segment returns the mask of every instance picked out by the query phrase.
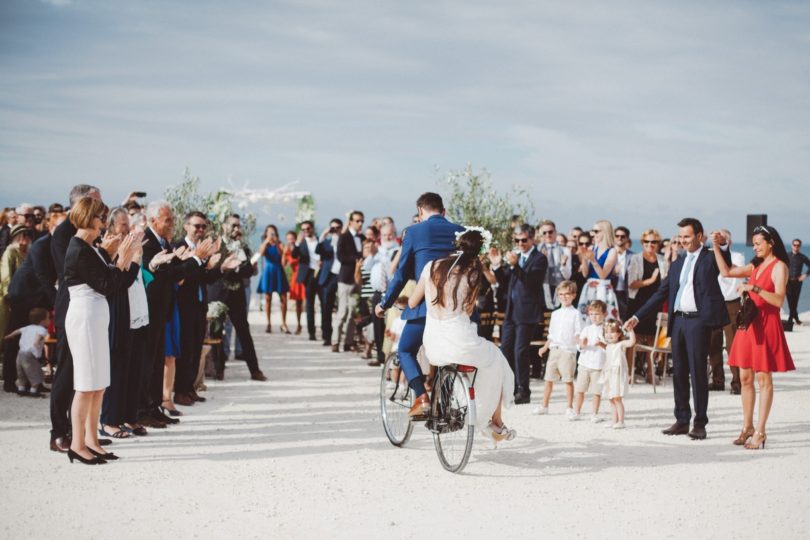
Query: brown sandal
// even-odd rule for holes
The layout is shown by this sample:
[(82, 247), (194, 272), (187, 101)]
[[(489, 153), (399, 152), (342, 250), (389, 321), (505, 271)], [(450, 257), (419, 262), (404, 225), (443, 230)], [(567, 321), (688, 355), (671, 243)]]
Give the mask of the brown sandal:
[(754, 426), (749, 428), (743, 428), (738, 438), (733, 441), (733, 445), (742, 446), (753, 436), (755, 431)]

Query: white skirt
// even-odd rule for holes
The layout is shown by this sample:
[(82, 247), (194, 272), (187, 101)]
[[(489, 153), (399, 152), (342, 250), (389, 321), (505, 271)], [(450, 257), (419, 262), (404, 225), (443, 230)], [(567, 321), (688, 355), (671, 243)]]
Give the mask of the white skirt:
[(104, 296), (99, 294), (86, 285), (69, 286), (70, 301), (66, 316), (65, 325), (66, 336), (73, 360), (74, 372), (74, 391), (94, 391), (104, 389), (110, 385), (110, 365), (109, 332), (110, 315), (108, 302)]

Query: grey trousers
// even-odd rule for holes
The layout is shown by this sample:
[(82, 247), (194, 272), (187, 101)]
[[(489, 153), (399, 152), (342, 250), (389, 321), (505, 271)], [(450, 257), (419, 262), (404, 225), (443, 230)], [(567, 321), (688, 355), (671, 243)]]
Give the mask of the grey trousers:
[(353, 341), (354, 333), (354, 323), (352, 316), (355, 308), (356, 298), (352, 293), (356, 290), (356, 285), (350, 284), (338, 283), (336, 296), (337, 308), (336, 318), (337, 322), (336, 330), (332, 334), (332, 345), (339, 345), (345, 333), (344, 345)]
[(30, 351), (19, 351), (16, 358), (17, 376), (16, 384), (19, 389), (29, 384), (33, 389), (43, 383), (42, 371), (39, 359), (34, 356)]

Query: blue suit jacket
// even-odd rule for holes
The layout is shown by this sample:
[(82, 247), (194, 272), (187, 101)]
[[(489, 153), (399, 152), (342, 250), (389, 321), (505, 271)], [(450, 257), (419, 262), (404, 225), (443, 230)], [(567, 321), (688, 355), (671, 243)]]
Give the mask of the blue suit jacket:
[[(455, 250), (455, 233), (465, 230), (461, 226), (450, 222), (442, 216), (435, 215), (422, 222), (408, 227), (402, 244), (399, 265), (381, 301), (382, 306), (387, 309), (393, 305), (407, 281), (411, 279), (418, 279), (424, 267), (428, 262), (446, 257)], [(409, 320), (426, 317), (426, 308), (424, 300), (415, 308), (407, 308), (403, 311), (402, 319)]]
[(298, 257), (299, 261), (298, 272), (296, 278), (296, 283), (306, 283), (308, 274), (311, 269), (311, 256), (308, 245), (305, 239), (300, 244), (296, 244), (292, 253), (294, 257)]
[(319, 286), (323, 286), (330, 275), (335, 257), (335, 251), (331, 243), (331, 235), (319, 243), (316, 248), (316, 253), (320, 255), (321, 259), (321, 266), (318, 275), (318, 282)]
[[(713, 252), (707, 248), (702, 248), (695, 263), (693, 284), (698, 317), (708, 328), (720, 328), (730, 323), (725, 302), (718, 281), (719, 270)], [(659, 312), (665, 299), (668, 300), (668, 335), (672, 335), (673, 315), (676, 296), (680, 286), (680, 276), (686, 258), (684, 253), (672, 263), (666, 280), (662, 282), (655, 294), (634, 314), (640, 321)], [(724, 251), (724, 256), (730, 265), (730, 251)]]
[(513, 268), (506, 267), (504, 270), (509, 280), (508, 291), (506, 295), (505, 319), (516, 324), (538, 324), (541, 320), (545, 305), (545, 295), (543, 287), (549, 259), (535, 248), (529, 256), (523, 268), (517, 265)]

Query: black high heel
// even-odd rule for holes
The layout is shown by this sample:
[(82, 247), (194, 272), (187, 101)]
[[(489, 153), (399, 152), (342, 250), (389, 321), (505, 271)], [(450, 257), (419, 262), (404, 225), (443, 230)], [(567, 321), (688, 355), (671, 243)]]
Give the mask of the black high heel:
[[(106, 464), (106, 461), (100, 458), (96, 455), (96, 457), (89, 459), (85, 458), (71, 449), (69, 449), (67, 453), (68, 458), (71, 464), (75, 460), (73, 459), (78, 459), (82, 463), (88, 465), (95, 465)], [(91, 450), (90, 450), (93, 454), (97, 454)]]
[(93, 454), (99, 458), (105, 461), (112, 461), (120, 458), (111, 452), (101, 453), (96, 451), (92, 448), (88, 447), (88, 450)]

